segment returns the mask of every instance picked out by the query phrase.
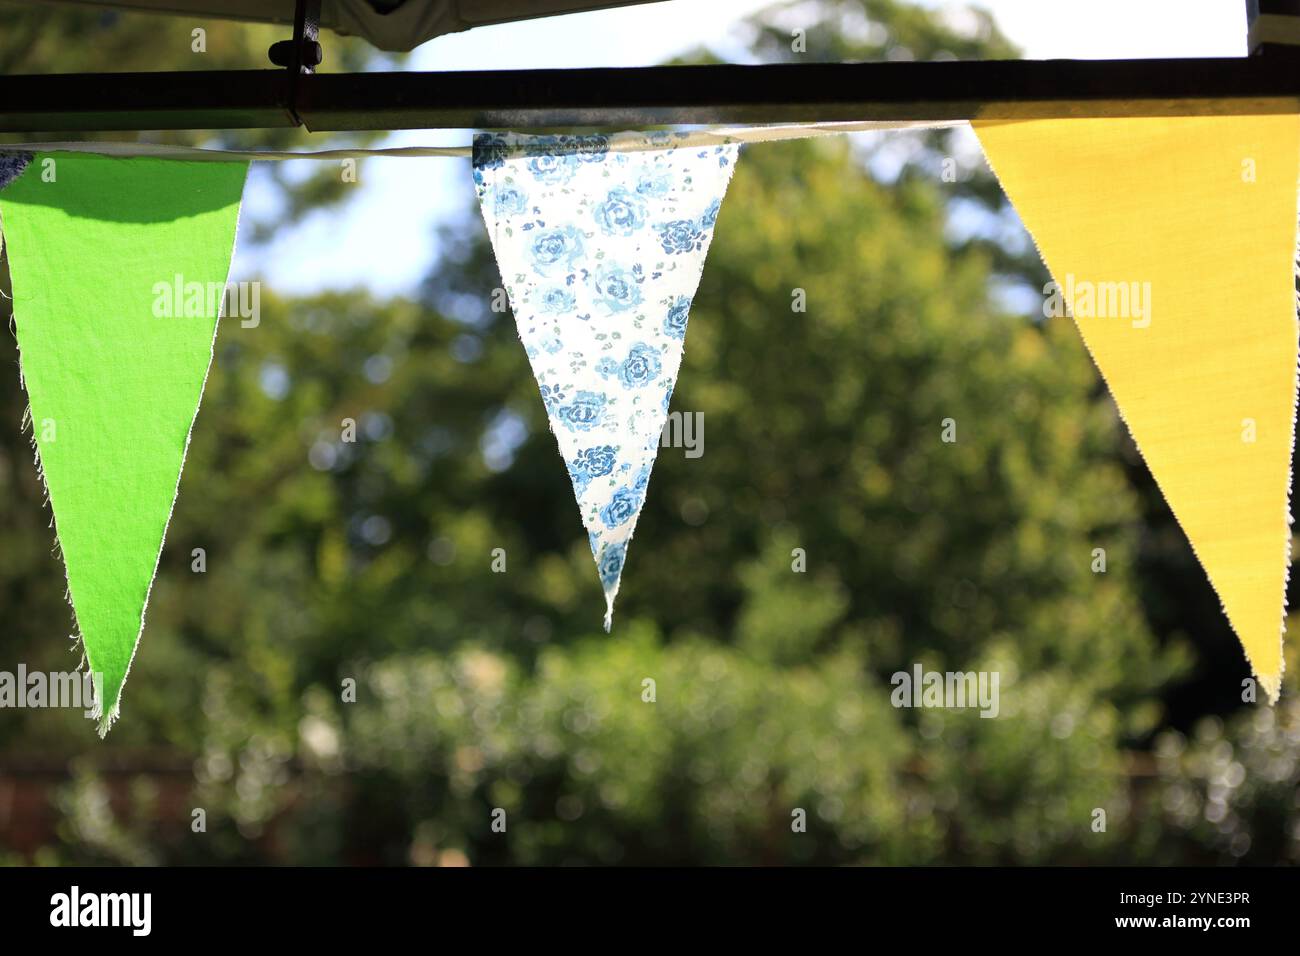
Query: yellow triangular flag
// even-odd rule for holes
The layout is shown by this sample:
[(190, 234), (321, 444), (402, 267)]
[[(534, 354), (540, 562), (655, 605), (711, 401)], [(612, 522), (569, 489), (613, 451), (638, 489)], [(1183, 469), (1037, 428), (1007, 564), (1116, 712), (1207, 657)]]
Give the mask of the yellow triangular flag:
[(986, 155), (1055, 279), (1059, 301), (1068, 307), (1139, 448), (1214, 587), (1260, 683), (1274, 701), (1283, 669), (1281, 638), (1290, 547), (1289, 492), (1297, 381), (1296, 262), (1297, 174), (1300, 169), (1300, 116), (1269, 116), (1091, 119), (975, 123)]

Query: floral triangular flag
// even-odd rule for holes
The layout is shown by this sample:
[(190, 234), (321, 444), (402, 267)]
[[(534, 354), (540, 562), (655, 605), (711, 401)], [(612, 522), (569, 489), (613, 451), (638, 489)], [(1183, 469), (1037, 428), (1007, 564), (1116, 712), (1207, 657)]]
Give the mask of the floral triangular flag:
[(515, 320), (575, 491), (606, 598), (605, 629), (609, 629), (627, 549), (642, 507), (681, 360), (690, 305), (697, 288), (720, 206), (737, 158), (737, 145), (679, 146), (681, 134), (664, 133), (570, 136), (508, 134), (478, 134), (472, 151), (477, 192)]

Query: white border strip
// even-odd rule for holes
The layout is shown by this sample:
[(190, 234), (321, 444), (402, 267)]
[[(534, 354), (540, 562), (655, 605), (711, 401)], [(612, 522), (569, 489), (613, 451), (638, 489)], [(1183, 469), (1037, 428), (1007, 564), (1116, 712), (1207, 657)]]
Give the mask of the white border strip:
[[(369, 157), (411, 158), (425, 157), (468, 158), (473, 154), (470, 146), (426, 146), (361, 149), (328, 149), (312, 151), (242, 151), (132, 142), (50, 142), (0, 144), (0, 151), (49, 152), (81, 152), (122, 158), (143, 157), (195, 161), (269, 160), (280, 161), (304, 159), (325, 161)], [(689, 130), (663, 148), (676, 148), (733, 143), (770, 142), (855, 132), (951, 128), (968, 125), (962, 121), (876, 121), (764, 126)], [(611, 134), (610, 149), (616, 152), (660, 148), (646, 144), (644, 134)]]

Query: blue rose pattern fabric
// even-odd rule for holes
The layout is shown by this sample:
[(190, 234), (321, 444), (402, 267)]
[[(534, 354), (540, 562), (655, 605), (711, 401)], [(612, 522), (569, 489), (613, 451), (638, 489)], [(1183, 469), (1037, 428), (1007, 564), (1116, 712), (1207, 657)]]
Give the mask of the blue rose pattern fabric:
[[(33, 157), (33, 154), (19, 151), (0, 151), (0, 190), (2, 190), (21, 175), (25, 170)], [(4, 236), (0, 232), (0, 252), (4, 249)]]
[(19, 151), (0, 151), (0, 190), (19, 177), (33, 158), (33, 154)]
[(553, 136), (479, 133), (472, 148), (476, 189), (519, 332), (570, 476), (606, 597), (605, 629), (609, 630), (627, 549), (642, 506), (681, 361), (689, 311), (725, 191), (735, 166), (738, 145), (678, 146), (683, 134), (663, 133)]

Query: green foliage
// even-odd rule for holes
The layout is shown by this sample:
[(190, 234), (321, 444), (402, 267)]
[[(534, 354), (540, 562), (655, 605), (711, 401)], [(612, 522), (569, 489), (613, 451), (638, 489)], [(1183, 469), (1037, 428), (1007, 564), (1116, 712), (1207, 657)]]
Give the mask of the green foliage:
[[(769, 669), (741, 653), (700, 640), (663, 646), (647, 627), (637, 627), (614, 643), (601, 639), (543, 653), (534, 674), (526, 679), (506, 659), (470, 647), (447, 659), (423, 655), (386, 662), (371, 669), (356, 714), (344, 734), (360, 774), (375, 774), (403, 792), (404, 818), (426, 821), (425, 838), (487, 862), (508, 859), (523, 863), (620, 862), (688, 863), (703, 858), (755, 863), (804, 858), (853, 859), (852, 854), (889, 843), (905, 812), (891, 785), (891, 769), (905, 752), (902, 736), (880, 731), (897, 727), (893, 712), (862, 678), (857, 662), (834, 656), (788, 672), (776, 683)], [(398, 861), (405, 852), (409, 834), (401, 823), (379, 841)], [(492, 807), (506, 808), (510, 853), (488, 826)], [(808, 834), (791, 833), (792, 808), (807, 807)], [(410, 705), (426, 700), (436, 716)], [(425, 783), (406, 790), (413, 778)]]
[[(950, 144), (945, 134), (913, 138), (920, 150), (895, 181), (878, 182), (843, 141), (807, 141), (747, 148), (724, 205), (693, 315), (675, 409), (704, 415), (704, 455), (662, 450), (627, 568), (613, 635), (600, 632), (603, 603), (578, 514), (510, 317), (490, 310), (498, 275), (474, 212), (445, 236), (418, 301), (376, 301), (360, 291), (287, 301), (264, 292), (259, 327), (225, 322), (121, 718), (103, 744), (74, 713), (9, 711), (0, 722), (0, 776), (54, 767), (50, 832), (7, 858), (47, 862), (550, 863), (1122, 863), (1296, 859), (1296, 708), (1251, 708), (1184, 739), (1170, 721), (1164, 694), (1206, 656), (1199, 634), (1169, 623), (1160, 595), (1209, 592), (1195, 565), (1169, 582), (1148, 577), (1142, 549), (1173, 522), (1151, 508), (1149, 478), (1132, 468), (1120, 425), (1071, 326), (1007, 313), (992, 290), (1002, 271), (1033, 284), (1041, 269), (987, 243), (956, 241), (946, 232), (956, 200), (1003, 210), (986, 172), (949, 185), (927, 171)], [(15, 376), (1, 377), (0, 517), (0, 620), (6, 621), (1, 667), (65, 668), (71, 618), (20, 419), (24, 401)], [(1012, 54), (984, 19), (972, 35), (898, 2), (830, 3), (808, 46), (825, 58), (880, 57), (902, 43), (916, 56)], [(926, 669), (999, 673), (1000, 714), (891, 707), (891, 676), (920, 664)], [(758, 30), (758, 55), (788, 58), (788, 29)], [(191, 572), (192, 548), (206, 549), (207, 572)], [(492, 549), (506, 549), (508, 571), (491, 572)], [(191, 831), (193, 808), (206, 810), (206, 832)], [(0, 339), (3, 364), (15, 368), (12, 340)], [(1091, 568), (1096, 547), (1108, 554), (1105, 574)], [(942, 441), (943, 420), (955, 421), (957, 441)]]
[[(1275, 708), (1261, 707), (1235, 716), (1226, 724), (1216, 716), (1200, 720), (1189, 737), (1172, 730), (1161, 734), (1154, 748), (1158, 786), (1151, 799), (1152, 818), (1147, 825), (1147, 838), (1168, 854), (1183, 853), (1193, 863), (1295, 864), (1300, 861), (1300, 828), (1297, 824), (1296, 794), (1300, 791), (1300, 706), (1293, 695)], [(1190, 850), (1175, 846), (1174, 834), (1182, 835), (1193, 844)]]

